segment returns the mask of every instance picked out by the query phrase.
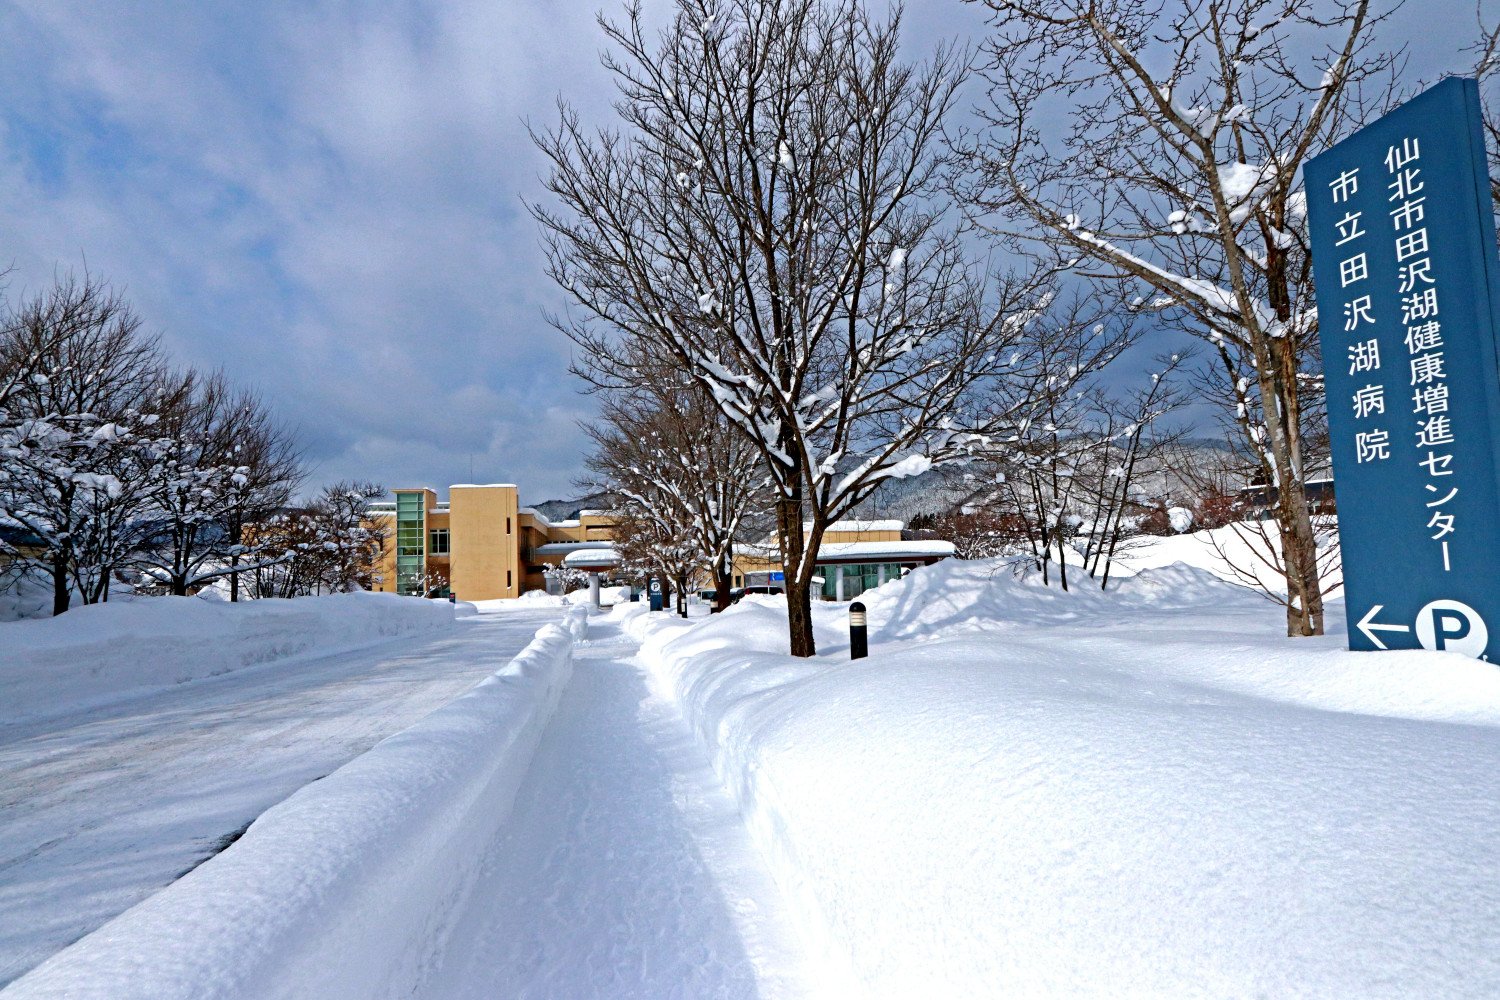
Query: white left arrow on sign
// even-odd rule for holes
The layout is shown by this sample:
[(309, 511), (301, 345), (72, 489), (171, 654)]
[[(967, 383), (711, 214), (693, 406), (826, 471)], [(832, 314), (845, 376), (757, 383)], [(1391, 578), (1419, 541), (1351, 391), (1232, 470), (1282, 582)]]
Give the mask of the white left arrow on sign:
[(1378, 624), (1373, 621), (1374, 617), (1385, 607), (1378, 604), (1373, 606), (1356, 625), (1379, 650), (1385, 650), (1389, 648), (1375, 632), (1379, 631), (1400, 632), (1410, 632), (1412, 627), (1404, 625)]

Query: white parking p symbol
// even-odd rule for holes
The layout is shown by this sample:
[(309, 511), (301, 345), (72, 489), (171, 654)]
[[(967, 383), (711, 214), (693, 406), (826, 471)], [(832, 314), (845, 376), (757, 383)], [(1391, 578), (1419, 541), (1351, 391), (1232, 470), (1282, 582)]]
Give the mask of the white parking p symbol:
[(1446, 650), (1477, 658), (1484, 654), (1488, 641), (1488, 628), (1477, 611), (1461, 602), (1452, 600), (1437, 600), (1426, 605), (1418, 613), (1415, 624), (1416, 635), (1421, 647), (1430, 650)]

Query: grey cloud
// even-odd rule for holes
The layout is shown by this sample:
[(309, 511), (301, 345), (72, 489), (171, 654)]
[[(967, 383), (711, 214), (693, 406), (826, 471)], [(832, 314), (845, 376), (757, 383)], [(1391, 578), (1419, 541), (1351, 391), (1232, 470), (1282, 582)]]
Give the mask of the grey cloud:
[[(551, 121), (559, 91), (600, 125), (609, 122), (611, 88), (596, 59), (604, 41), (594, 23), (595, 3), (487, 0), (273, 4), (16, 0), (0, 8), (0, 262), (14, 260), (11, 293), (45, 284), (57, 265), (88, 264), (123, 285), (183, 361), (219, 367), (260, 389), (302, 428), (320, 478), (355, 477), (444, 486), (473, 477), (519, 481), (530, 500), (569, 492), (585, 445), (574, 423), (591, 412), (566, 370), (570, 346), (540, 318), (560, 301), (543, 276), (536, 234), (521, 199), (538, 196), (542, 169), (521, 120)], [(1455, 3), (1445, 18), (1411, 4), (1390, 37), (1412, 37), (1417, 74), (1454, 66), (1454, 53), (1471, 35), (1472, 9)], [(950, 0), (920, 0), (907, 4), (908, 39), (914, 54), (945, 38), (975, 34), (982, 9)], [(651, 0), (647, 15), (661, 20), (671, 10), (668, 0)]]

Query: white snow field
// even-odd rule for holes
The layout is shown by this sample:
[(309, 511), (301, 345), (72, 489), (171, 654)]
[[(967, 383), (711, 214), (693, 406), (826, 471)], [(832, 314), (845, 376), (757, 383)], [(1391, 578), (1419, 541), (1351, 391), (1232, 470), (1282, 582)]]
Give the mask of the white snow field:
[(451, 629), (456, 611), (447, 602), (407, 600), (394, 595), (362, 592), (301, 599), (240, 602), (167, 597), (123, 600), (76, 608), (55, 618), (7, 623), (1, 633), (0, 681), (7, 695), (0, 724), (29, 717), (76, 713), (83, 708), (287, 658), (352, 650), (395, 637)]
[(1290, 641), (1278, 633), (1279, 609), (1196, 568), (1176, 566), (1141, 573), (1114, 593), (1049, 591), (1000, 562), (944, 562), (864, 595), (872, 623), (870, 658), (848, 662), (846, 607), (816, 606), (820, 657), (808, 662), (788, 658), (781, 598), (753, 598), (700, 624), (631, 611), (627, 630), (646, 639), (640, 657), (693, 724), (790, 900), (803, 938), (820, 967), (849, 970), (861, 997), (1500, 997), (1500, 668), (1446, 653), (1353, 654), (1344, 649), (1342, 606), (1332, 606), (1328, 638)]
[[(226, 604), (166, 597), (71, 611), (57, 620), (0, 624), (0, 875), (0, 984), (7, 982), (211, 857), (264, 810), (439, 708), (506, 663), (555, 612), (525, 612), (455, 621), (449, 605), (380, 595)], [(162, 682), (203, 673), (191, 666), (194, 657), (235, 671), (164, 686)], [(42, 710), (40, 716), (18, 718), (22, 707)], [(347, 650), (320, 656), (330, 644)]]
[[(214, 850), (224, 830), (265, 810), (236, 843), (11, 984), (4, 998), (470, 998), (1500, 997), (1500, 668), (1447, 653), (1352, 654), (1343, 648), (1341, 606), (1330, 607), (1330, 637), (1291, 641), (1279, 634), (1277, 608), (1216, 578), (1185, 535), (1166, 542), (1182, 561), (1143, 549), (1137, 574), (1112, 591), (1048, 589), (1003, 561), (941, 563), (864, 595), (872, 623), (871, 657), (848, 662), (846, 606), (816, 605), (820, 656), (789, 658), (781, 599), (752, 596), (725, 614), (685, 621), (629, 603), (593, 617), (560, 601), (485, 607), (434, 638), (402, 640), (368, 654), (254, 667), (86, 714), (77, 727), (102, 726), (92, 758), (59, 769), (75, 800), (52, 807), (58, 822), (103, 817), (105, 834), (66, 865), (43, 863), (20, 880), (0, 867), (0, 918), (15, 928), (113, 887), (120, 858), (140, 898), (151, 848), (179, 844), (158, 885)], [(385, 685), (438, 710), (325, 777), (272, 804), (349, 756), (355, 692), (381, 704)], [(4, 787), (47, 787), (45, 742), (15, 755), (0, 733)], [(84, 742), (56, 721), (32, 723), (31, 741)], [(361, 731), (399, 729), (390, 711)]]
[(414, 995), (439, 1000), (494, 998), (773, 998), (847, 995), (813, 979), (785, 904), (728, 795), (677, 708), (649, 689), (645, 672), (630, 659), (636, 644), (619, 635), (617, 617), (610, 615), (591, 621), (588, 641), (576, 651), (573, 675), (516, 799), (513, 820), (488, 849), (483, 874), (448, 943), (447, 957), (436, 975)]

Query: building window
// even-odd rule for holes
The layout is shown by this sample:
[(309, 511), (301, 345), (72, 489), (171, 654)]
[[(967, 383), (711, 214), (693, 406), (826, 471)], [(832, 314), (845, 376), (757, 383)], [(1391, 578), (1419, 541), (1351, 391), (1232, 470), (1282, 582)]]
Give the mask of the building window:
[(425, 495), (419, 492), (402, 492), (396, 494), (396, 591), (404, 595), (420, 595), (425, 567), (424, 537)]
[(511, 589), (512, 585), (513, 575), (513, 571), (507, 569), (507, 577), (506, 588)]
[(429, 555), (449, 555), (450, 535), (449, 529), (435, 529), (430, 532), (429, 541)]
[(512, 533), (512, 521), (510, 517), (506, 517), (506, 534), (508, 535)]

